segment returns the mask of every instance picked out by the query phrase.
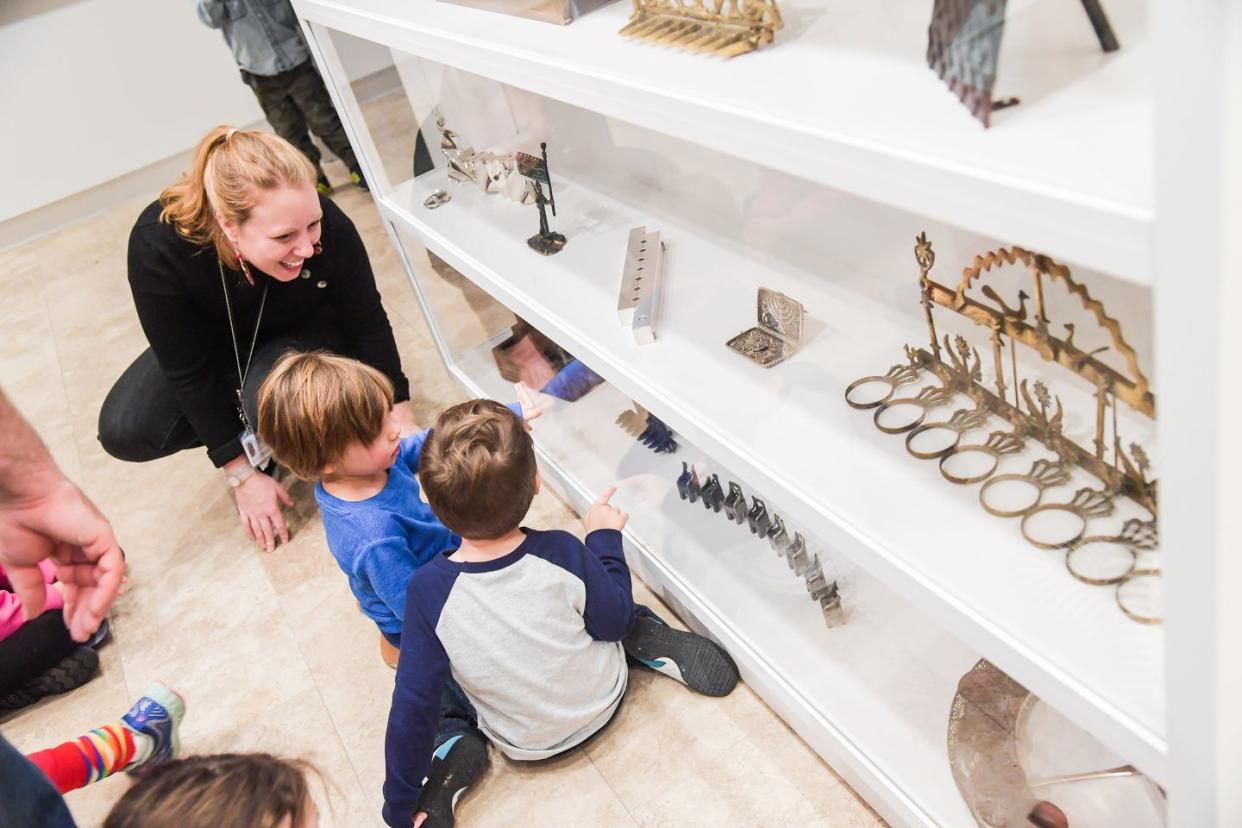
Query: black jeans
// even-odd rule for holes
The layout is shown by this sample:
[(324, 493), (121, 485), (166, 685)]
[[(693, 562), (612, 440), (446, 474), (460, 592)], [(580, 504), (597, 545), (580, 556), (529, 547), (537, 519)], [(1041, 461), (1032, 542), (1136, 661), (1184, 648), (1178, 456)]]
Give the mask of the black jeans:
[(29, 621), (0, 642), (0, 694), (11, 692), (32, 679), (53, 668), (74, 651), (78, 645), (73, 641), (64, 623), (62, 609), (48, 611)]
[[(148, 348), (128, 367), (109, 392), (100, 411), (98, 437), (106, 452), (117, 459), (133, 462), (145, 462), (203, 445), (177, 401), (173, 388), (160, 367), (153, 352)], [(345, 338), (334, 322), (320, 322), (303, 330), (281, 333), (261, 340), (256, 347), (243, 392), (246, 412), (253, 427), (257, 422), (257, 391), (280, 356), (289, 350), (323, 349), (350, 357)], [(221, 355), (221, 365), (228, 365), (233, 359), (233, 354)], [(235, 369), (226, 369), (230, 384), (235, 383)]]
[(333, 153), (352, 171), (359, 169), (357, 160), (325, 85), (312, 60), (308, 60), (292, 69), (274, 76), (258, 76), (242, 70), (242, 79), (253, 91), (270, 124), (277, 134), (298, 148), (319, 168), (322, 154), (310, 137), (308, 128), (321, 138)]

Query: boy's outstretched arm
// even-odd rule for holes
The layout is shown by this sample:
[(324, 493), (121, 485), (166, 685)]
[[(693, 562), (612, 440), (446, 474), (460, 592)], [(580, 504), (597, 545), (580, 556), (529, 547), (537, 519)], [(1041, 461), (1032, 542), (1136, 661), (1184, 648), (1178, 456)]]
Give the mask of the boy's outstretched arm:
[(586, 606), (584, 616), (588, 633), (597, 640), (620, 641), (628, 634), (632, 622), (634, 607), (630, 572), (625, 562), (621, 530), (628, 522), (628, 514), (609, 503), (616, 490), (615, 484), (593, 504), (584, 519), (586, 531), (583, 579), (586, 586)]

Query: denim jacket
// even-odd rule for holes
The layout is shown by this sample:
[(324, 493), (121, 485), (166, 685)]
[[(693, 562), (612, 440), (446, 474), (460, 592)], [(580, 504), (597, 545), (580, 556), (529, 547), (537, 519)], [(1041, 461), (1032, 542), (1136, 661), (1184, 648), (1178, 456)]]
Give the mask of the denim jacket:
[(198, 17), (208, 27), (222, 29), (224, 37), (231, 49), (240, 68), (254, 75), (273, 76), (297, 67), (309, 59), (310, 55), (290, 0), (196, 0)]

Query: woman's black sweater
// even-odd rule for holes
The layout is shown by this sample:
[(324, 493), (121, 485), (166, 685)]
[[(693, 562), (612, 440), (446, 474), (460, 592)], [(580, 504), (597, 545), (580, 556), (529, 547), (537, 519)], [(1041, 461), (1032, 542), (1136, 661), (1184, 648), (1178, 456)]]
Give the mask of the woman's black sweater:
[[(143, 211), (131, 232), (128, 251), (128, 277), (141, 325), (162, 369), (174, 389), (179, 405), (215, 464), (219, 467), (242, 453), (236, 401), (237, 372), (217, 257), (213, 246), (199, 246), (180, 236), (171, 224), (161, 223), (158, 200)], [(259, 342), (327, 320), (336, 324), (347, 340), (350, 355), (381, 370), (393, 382), (397, 402), (409, 399), (409, 384), (402, 371), (390, 323), (383, 307), (363, 242), (350, 219), (328, 198), (321, 196), (323, 253), (306, 260), (302, 277), (283, 283), (252, 269), (256, 284), (252, 287), (239, 271), (224, 268), (244, 367), (264, 285), (270, 286), (258, 336)]]

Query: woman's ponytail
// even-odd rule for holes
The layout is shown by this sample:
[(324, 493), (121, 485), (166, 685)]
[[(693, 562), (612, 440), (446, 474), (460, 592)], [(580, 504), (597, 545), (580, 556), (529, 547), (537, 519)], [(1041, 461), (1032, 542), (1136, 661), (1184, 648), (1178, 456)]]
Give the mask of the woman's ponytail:
[(218, 213), (239, 226), (247, 219), (261, 192), (284, 186), (315, 186), (316, 174), (313, 164), (296, 148), (280, 137), (263, 132), (242, 130), (222, 124), (211, 131), (198, 143), (190, 170), (177, 182), (164, 190), (159, 199), (162, 206), (161, 221), (173, 224), (181, 236), (199, 245), (213, 244), (222, 263), (233, 270), (239, 266), (234, 248), (228, 241), (216, 219)]

